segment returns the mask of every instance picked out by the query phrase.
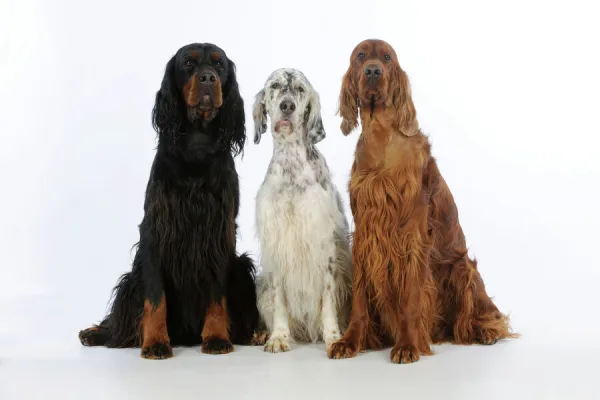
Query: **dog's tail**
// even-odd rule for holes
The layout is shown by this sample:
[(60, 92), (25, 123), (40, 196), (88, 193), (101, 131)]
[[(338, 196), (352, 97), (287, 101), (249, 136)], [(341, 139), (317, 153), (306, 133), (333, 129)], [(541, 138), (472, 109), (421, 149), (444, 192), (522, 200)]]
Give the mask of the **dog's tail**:
[(231, 263), (227, 291), (227, 306), (230, 319), (230, 335), (232, 343), (237, 344), (249, 344), (256, 329), (259, 321), (259, 314), (257, 306), (257, 301), (255, 277), (255, 267), (253, 262), (245, 253), (240, 256), (234, 257)]

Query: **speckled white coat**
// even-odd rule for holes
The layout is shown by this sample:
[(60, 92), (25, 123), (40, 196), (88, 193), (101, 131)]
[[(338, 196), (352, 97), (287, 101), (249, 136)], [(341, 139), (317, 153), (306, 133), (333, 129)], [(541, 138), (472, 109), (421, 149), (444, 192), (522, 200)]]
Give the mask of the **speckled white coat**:
[[(348, 226), (339, 192), (333, 184), (326, 161), (314, 145), (326, 136), (321, 119), (319, 96), (301, 72), (293, 69), (280, 69), (272, 73), (264, 87), (256, 97), (253, 114), (255, 125), (254, 141), (258, 144), (267, 127), (267, 115), (271, 120), (271, 131), (274, 139), (272, 160), (256, 199), (256, 223), (261, 252), (262, 273), (258, 280), (258, 304), (261, 315), (271, 335), (265, 346), (266, 351), (276, 352), (289, 350), (291, 340), (310, 341), (324, 340), (327, 346), (339, 339), (347, 324), (350, 307), (352, 266), (348, 237)], [(282, 102), (295, 105), (292, 113), (283, 111)]]

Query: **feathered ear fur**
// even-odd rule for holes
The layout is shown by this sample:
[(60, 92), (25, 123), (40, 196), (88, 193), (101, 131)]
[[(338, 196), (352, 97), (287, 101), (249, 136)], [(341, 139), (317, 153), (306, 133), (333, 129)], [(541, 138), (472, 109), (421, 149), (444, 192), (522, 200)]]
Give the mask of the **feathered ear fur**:
[(222, 89), (223, 95), (223, 103), (219, 110), (215, 119), (217, 130), (218, 128), (219, 139), (223, 144), (229, 147), (235, 157), (242, 152), (244, 147), (246, 138), (245, 127), (245, 116), (243, 99), (241, 97), (236, 76), (236, 67), (233, 61), (227, 59), (230, 66), (226, 84)]
[(321, 108), (319, 96), (316, 92), (313, 92), (313, 95), (308, 105), (306, 121), (307, 121), (307, 131), (308, 139), (313, 145), (321, 141), (326, 137), (326, 133), (323, 124), (321, 114)]
[(341, 129), (344, 135), (347, 135), (358, 126), (358, 91), (357, 84), (355, 81), (354, 82), (352, 64), (346, 72), (343, 78), (339, 99), (338, 115), (342, 117)]
[(152, 112), (152, 123), (154, 130), (158, 133), (159, 141), (166, 139), (173, 144), (178, 133), (183, 123), (183, 118), (185, 114), (182, 110), (183, 106), (180, 93), (178, 93), (174, 80), (175, 56), (167, 63), (160, 90), (156, 93), (155, 103)]
[(390, 82), (390, 90), (392, 94), (392, 106), (394, 107), (396, 114), (393, 127), (404, 135), (409, 137), (416, 135), (419, 131), (418, 122), (416, 118), (416, 110), (412, 101), (410, 84), (407, 75), (397, 63), (392, 72), (392, 78)]
[(262, 134), (266, 133), (267, 127), (267, 114), (265, 105), (264, 101), (265, 91), (263, 88), (255, 97), (253, 108), (254, 134), (254, 143), (259, 144)]

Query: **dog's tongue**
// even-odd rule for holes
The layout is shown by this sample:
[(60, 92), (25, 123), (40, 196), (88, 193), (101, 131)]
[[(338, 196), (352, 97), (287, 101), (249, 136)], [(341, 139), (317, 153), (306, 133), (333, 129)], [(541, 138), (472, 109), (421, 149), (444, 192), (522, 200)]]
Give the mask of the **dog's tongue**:
[(279, 120), (281, 121), (277, 121), (275, 125), (275, 132), (277, 132), (279, 133), (281, 128), (283, 127), (290, 128), (291, 126), (291, 122), (286, 120)]

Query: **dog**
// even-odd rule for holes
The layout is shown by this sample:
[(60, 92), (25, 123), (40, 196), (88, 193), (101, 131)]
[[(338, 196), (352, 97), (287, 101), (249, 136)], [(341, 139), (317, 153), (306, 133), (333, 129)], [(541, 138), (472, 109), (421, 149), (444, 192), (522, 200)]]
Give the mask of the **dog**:
[(432, 155), (428, 139), (419, 128), (407, 74), (401, 69), (395, 50), (382, 40), (365, 40), (357, 45), (351, 55), (349, 67), (343, 78), (338, 113), (342, 118), (341, 130), (345, 136), (357, 127), (359, 113), (362, 132), (357, 144), (349, 183), (350, 203), (355, 225), (353, 236), (352, 256), (355, 269), (353, 280), (353, 300), (349, 326), (342, 339), (330, 347), (328, 356), (335, 359), (352, 357), (364, 349), (393, 345), (390, 358), (393, 363), (411, 363), (419, 360), (421, 355), (432, 355), (430, 343), (452, 342), (459, 344), (492, 344), (501, 339), (516, 337), (511, 331), (508, 317), (501, 313), (487, 294), (475, 260), (469, 258), (464, 234), (459, 222), (457, 207)]
[(233, 158), (242, 152), (246, 138), (244, 104), (239, 92), (234, 63), (219, 46), (208, 43), (194, 43), (180, 48), (167, 64), (160, 89), (156, 95), (152, 116), (153, 126), (158, 135), (158, 144), (146, 189), (143, 220), (139, 226), (140, 237), (131, 272), (122, 275), (114, 290), (114, 300), (109, 313), (100, 323), (79, 333), (80, 342), (86, 346), (127, 347), (141, 347), (141, 357), (148, 359), (165, 359), (173, 356), (172, 346), (202, 344), (202, 353), (223, 354), (233, 351), (233, 343), (242, 344), (249, 342), (256, 328), (259, 318), (256, 302), (255, 265), (246, 254), (236, 255), (237, 217), (240, 199), (238, 177)]
[(315, 145), (326, 137), (321, 117), (319, 96), (303, 73), (294, 69), (278, 69), (270, 75), (261, 91), (256, 95), (253, 111), (255, 129), (254, 141), (257, 145), (267, 128), (267, 117), (271, 118), (271, 131), (273, 138), (273, 155), (265, 177), (256, 197), (256, 224), (261, 253), (262, 272), (257, 283), (259, 313), (270, 334), (264, 349), (268, 352), (282, 352), (290, 350), (290, 341), (311, 341), (324, 340), (327, 347), (340, 338), (347, 321), (350, 308), (352, 266), (348, 238), (348, 225), (341, 197), (333, 183), (326, 161)]

